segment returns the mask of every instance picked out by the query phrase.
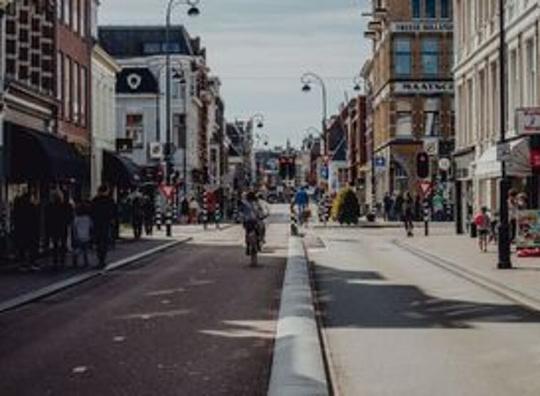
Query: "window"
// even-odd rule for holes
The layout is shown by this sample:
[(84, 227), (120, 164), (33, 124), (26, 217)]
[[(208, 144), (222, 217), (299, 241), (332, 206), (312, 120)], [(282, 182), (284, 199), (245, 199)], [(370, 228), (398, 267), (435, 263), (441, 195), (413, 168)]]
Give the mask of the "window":
[(73, 122), (78, 125), (80, 121), (80, 95), (79, 88), (80, 68), (77, 62), (72, 62), (72, 84), (73, 88), (72, 97), (72, 108)]
[(71, 120), (71, 99), (72, 101), (71, 92), (71, 62), (70, 58), (66, 56), (63, 63), (64, 65), (64, 97), (63, 95), (64, 119), (67, 120)]
[(62, 21), (63, 19), (63, 13), (64, 1), (62, 0), (57, 0), (57, 16), (58, 20)]
[(450, 3), (452, 3), (448, 0), (441, 0), (440, 3), (441, 11), (440, 9), (440, 14), (441, 18), (450, 18)]
[(419, 0), (412, 0), (412, 17), (415, 18), (421, 18), (421, 1)]
[(87, 106), (87, 102), (88, 82), (87, 71), (85, 67), (81, 66), (80, 69), (80, 123), (84, 128), (87, 123), (87, 112), (86, 114)]
[(69, 26), (70, 25), (71, 17), (71, 1), (73, 0), (63, 0), (64, 7), (63, 14), (63, 23)]
[(536, 83), (531, 83), (536, 81), (536, 71), (534, 43), (534, 39), (529, 39), (525, 45), (525, 58), (526, 66), (525, 71), (524, 86), (526, 93), (526, 106), (532, 106), (536, 101)]
[(437, 39), (430, 38), (428, 39), (423, 39), (422, 44), (422, 69), (424, 74), (430, 75), (434, 75), (438, 74), (439, 67), (438, 56), (438, 43)]
[(173, 138), (175, 143), (177, 147), (181, 148), (185, 148), (186, 138), (186, 121), (185, 123), (186, 118), (184, 114), (174, 114), (173, 119)]
[(427, 98), (424, 103), (424, 120), (425, 136), (436, 137), (440, 135), (440, 99), (436, 98)]
[(412, 110), (412, 106), (410, 102), (402, 100), (397, 102), (396, 117), (396, 136), (399, 137), (411, 137), (413, 129)]
[(72, 0), (73, 2), (72, 6), (73, 10), (72, 21), (72, 27), (73, 31), (78, 33), (80, 29), (79, 25), (80, 21), (79, 14), (80, 4), (80, 0)]
[(425, 17), (428, 18), (436, 18), (436, 1), (434, 0), (425, 0)]
[(79, 16), (80, 20), (79, 25), (80, 30), (79, 31), (82, 38), (86, 37), (87, 25), (87, 4), (86, 0), (81, 0), (79, 12)]
[[(62, 103), (63, 91), (63, 56), (61, 52), (58, 52), (57, 57), (57, 99)], [(59, 110), (62, 112), (63, 108)]]
[(411, 74), (412, 65), (411, 46), (411, 41), (407, 38), (397, 38), (394, 42), (394, 55), (395, 69), (395, 73), (399, 75), (407, 75)]
[(144, 138), (143, 133), (144, 135), (143, 114), (127, 114), (126, 118), (125, 137), (133, 140), (133, 146), (139, 148), (143, 147), (144, 143)]
[(143, 52), (147, 55), (159, 54), (160, 52), (160, 48), (161, 48), (159, 43), (145, 43), (143, 47)]

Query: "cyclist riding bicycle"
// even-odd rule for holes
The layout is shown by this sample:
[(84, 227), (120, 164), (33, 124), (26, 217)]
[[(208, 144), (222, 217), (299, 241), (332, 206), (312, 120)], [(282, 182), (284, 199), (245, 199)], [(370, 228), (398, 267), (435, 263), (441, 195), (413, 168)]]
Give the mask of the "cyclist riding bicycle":
[(248, 237), (251, 231), (255, 231), (258, 241), (261, 241), (263, 234), (261, 226), (261, 222), (264, 218), (265, 214), (261, 206), (258, 201), (257, 196), (255, 192), (248, 192), (242, 200), (241, 203), (241, 210), (240, 212), (245, 232), (246, 250), (246, 254), (249, 255)]

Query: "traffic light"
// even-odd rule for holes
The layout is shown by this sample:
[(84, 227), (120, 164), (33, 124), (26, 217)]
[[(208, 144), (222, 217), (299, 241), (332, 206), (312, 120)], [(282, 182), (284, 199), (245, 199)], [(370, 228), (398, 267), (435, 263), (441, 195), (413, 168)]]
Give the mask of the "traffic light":
[(164, 179), (164, 174), (163, 169), (161, 165), (159, 165), (156, 167), (155, 174), (155, 182), (159, 185), (163, 183)]
[(281, 157), (279, 160), (279, 174), (280, 178), (284, 180), (287, 178), (288, 174), (288, 159), (284, 157)]
[(417, 163), (417, 177), (423, 179), (428, 178), (430, 174), (430, 158), (428, 154), (424, 152), (421, 152), (417, 154), (417, 159), (416, 157)]
[(530, 146), (530, 159), (529, 157), (531, 167), (534, 175), (540, 174), (540, 136), (536, 135), (531, 135), (529, 144)]
[(174, 163), (170, 162), (172, 161), (167, 161), (166, 164), (166, 171), (167, 179), (169, 183), (167, 184), (171, 184), (172, 178), (175, 171)]
[(294, 157), (292, 158), (290, 158), (288, 166), (288, 175), (289, 179), (294, 179), (296, 176), (296, 162)]

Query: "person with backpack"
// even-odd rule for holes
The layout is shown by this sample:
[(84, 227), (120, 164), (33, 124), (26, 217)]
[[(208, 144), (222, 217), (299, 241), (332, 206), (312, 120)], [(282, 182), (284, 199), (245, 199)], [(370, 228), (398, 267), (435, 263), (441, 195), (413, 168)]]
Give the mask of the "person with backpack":
[(488, 239), (490, 231), (491, 225), (491, 219), (489, 215), (487, 207), (482, 207), (480, 212), (474, 217), (474, 222), (477, 228), (478, 240), (479, 247), (482, 252), (487, 252)]

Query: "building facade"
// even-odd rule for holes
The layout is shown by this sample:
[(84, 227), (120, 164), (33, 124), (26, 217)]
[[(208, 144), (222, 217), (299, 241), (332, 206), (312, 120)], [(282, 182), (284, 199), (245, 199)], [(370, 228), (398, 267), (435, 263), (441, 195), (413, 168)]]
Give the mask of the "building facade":
[(106, 182), (103, 177), (105, 171), (104, 166), (107, 153), (115, 152), (116, 148), (116, 76), (121, 70), (119, 66), (100, 46), (96, 44), (92, 52), (92, 66), (91, 70), (92, 94), (92, 107), (91, 162), (91, 189), (92, 195), (96, 194), (98, 187)]
[[(455, 71), (457, 123), (455, 162), (456, 174), (456, 196), (459, 197), (456, 226), (458, 232), (464, 232), (470, 223), (474, 212), (483, 206), (497, 210), (499, 199), (499, 182), (501, 175), (501, 164), (497, 157), (497, 144), (501, 132), (500, 109), (500, 31), (498, 1), (486, 0), (479, 2), (471, 2), (463, 0), (454, 0), (454, 6), (457, 23), (455, 29)], [(538, 107), (540, 103), (539, 93), (540, 81), (538, 77), (539, 53), (539, 33), (540, 7), (538, 1), (516, 0), (507, 0), (505, 8), (505, 63), (507, 67), (507, 77), (504, 82), (506, 93), (506, 136), (510, 140), (511, 158), (507, 165), (507, 171), (516, 190), (528, 191), (532, 205), (538, 206), (538, 189), (536, 179), (532, 177), (529, 161), (528, 141), (518, 136), (515, 126), (516, 110), (523, 107)]]
[[(108, 26), (99, 28), (100, 43), (116, 60), (122, 68), (117, 85), (117, 138), (132, 140), (131, 158), (140, 166), (155, 166), (162, 162), (164, 155), (164, 147), (167, 140), (166, 103), (166, 55), (167, 48), (165, 27), (157, 26)], [(186, 183), (186, 192), (200, 192), (209, 181), (210, 161), (216, 153), (212, 138), (218, 133), (223, 133), (223, 104), (220, 97), (219, 81), (208, 76), (210, 71), (206, 63), (206, 52), (198, 38), (193, 39), (182, 26), (173, 26), (171, 30), (171, 132), (171, 142), (176, 149), (173, 159), (174, 170), (179, 173), (182, 184)]]
[(453, 23), (451, 2), (447, 0), (379, 0), (371, 2), (374, 10), (365, 36), (373, 40), (373, 55), (368, 70), (367, 80), (370, 85), (371, 127), (373, 131), (374, 160), (378, 165), (375, 175), (376, 201), (381, 203), (385, 193), (417, 193), (419, 180), (416, 175), (416, 157), (419, 152), (426, 151), (431, 155), (431, 180), (439, 186), (443, 195), (448, 196), (450, 185), (441, 181), (438, 166), (439, 159), (451, 156), (454, 133), (454, 119), (452, 62), (453, 58)]

